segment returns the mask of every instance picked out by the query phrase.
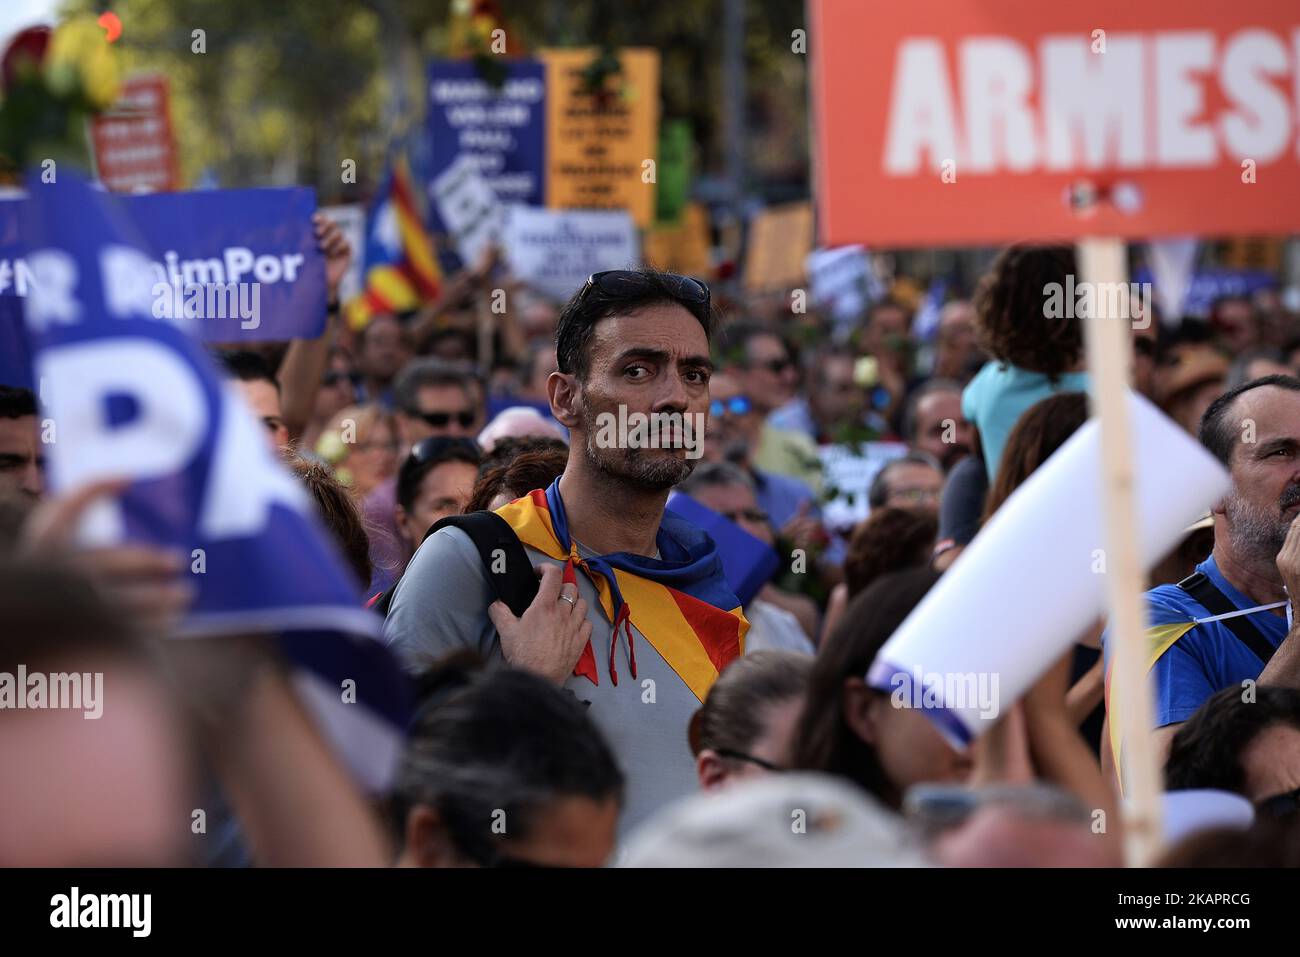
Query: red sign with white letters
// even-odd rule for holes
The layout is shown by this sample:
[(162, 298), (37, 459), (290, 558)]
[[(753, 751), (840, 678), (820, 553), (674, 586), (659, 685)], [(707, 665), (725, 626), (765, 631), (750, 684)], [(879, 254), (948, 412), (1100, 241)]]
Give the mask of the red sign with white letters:
[(822, 243), (887, 246), (986, 244), (1095, 235), (1143, 238), (1177, 235), (1277, 234), (1300, 231), (1300, 4), (1292, 0), (1090, 0), (1080, 3), (1015, 0), (810, 0), (819, 224)]
[(91, 135), (98, 176), (108, 190), (130, 193), (167, 191), (179, 188), (177, 154), (168, 106), (168, 87), (166, 78), (161, 76), (134, 76), (125, 81), (120, 96), (111, 109), (92, 121)]

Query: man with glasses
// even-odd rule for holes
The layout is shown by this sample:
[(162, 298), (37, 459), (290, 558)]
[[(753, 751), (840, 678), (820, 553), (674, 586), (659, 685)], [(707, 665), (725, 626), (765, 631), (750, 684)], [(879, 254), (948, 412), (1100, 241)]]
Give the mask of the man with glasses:
[(912, 452), (889, 462), (877, 473), (868, 493), (868, 504), (873, 509), (885, 507), (907, 508), (927, 512), (937, 517), (943, 485), (943, 474), (941, 466), (928, 454), (921, 452)]
[[(437, 358), (422, 358), (410, 362), (395, 379), (393, 390), (396, 406), (395, 418), (401, 454), (405, 457), (417, 443), (432, 437), (474, 438), (485, 424), (485, 411), (482, 397), (473, 375), (452, 363)], [(362, 510), (371, 534), (371, 554), (376, 590), (385, 590), (396, 581), (409, 556), (395, 518), (397, 503), (395, 477), (378, 486), (365, 500)]]
[(816, 448), (809, 438), (798, 431), (778, 426), (771, 418), (778, 409), (802, 402), (798, 394), (798, 370), (784, 341), (775, 332), (751, 323), (737, 323), (727, 329), (727, 364), (723, 367), (739, 381), (740, 389), (750, 400), (762, 425), (752, 445), (753, 461), (766, 472), (793, 477), (815, 490), (820, 488), (820, 470), (817, 466)]
[[(551, 414), (571, 432), (567, 466), (557, 481), (496, 510), (515, 532), (541, 577), (537, 598), (519, 619), (497, 600), (479, 551), (462, 529), (444, 528), (421, 544), (393, 594), (384, 634), (413, 670), (421, 670), (448, 654), (463, 649), (541, 673), (588, 703), (590, 716), (609, 740), (628, 778), (628, 799), (620, 830), (624, 833), (661, 806), (695, 790), (695, 769), (685, 742), (688, 722), (722, 667), (739, 656), (748, 625), (727, 585), (711, 538), (664, 508), (671, 488), (692, 471), (699, 437), (691, 434), (708, 412), (713, 315), (708, 288), (694, 279), (650, 270), (595, 273), (565, 306), (557, 326), (558, 371), (547, 382)], [(611, 422), (631, 422), (633, 416), (667, 424), (662, 441), (646, 443), (642, 434), (610, 428)]]

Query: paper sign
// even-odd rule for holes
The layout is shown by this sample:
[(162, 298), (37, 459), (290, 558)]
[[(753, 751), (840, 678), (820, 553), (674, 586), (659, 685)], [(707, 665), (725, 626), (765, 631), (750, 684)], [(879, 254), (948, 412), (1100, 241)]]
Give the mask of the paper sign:
[(806, 279), (805, 264), (813, 243), (813, 216), (811, 204), (804, 202), (772, 207), (759, 213), (750, 224), (748, 243), (744, 273), (744, 285), (747, 290), (786, 289), (801, 285)]
[(130, 77), (124, 83), (118, 99), (110, 110), (90, 121), (92, 151), (98, 177), (109, 190), (128, 193), (168, 191), (179, 188), (178, 157), (169, 111), (168, 79), (160, 75)]
[(622, 70), (608, 77), (601, 91), (588, 91), (583, 73), (599, 55), (596, 49), (542, 50), (541, 57), (546, 65), (548, 152), (547, 204), (553, 208), (582, 208), (623, 209), (629, 211), (638, 227), (649, 227), (655, 216), (656, 177), (648, 163), (656, 160), (659, 117), (659, 53), (649, 49), (625, 49), (618, 54)]
[(485, 247), (499, 241), (505, 211), (487, 182), (479, 172), (476, 162), (463, 155), (431, 182), (430, 187), (431, 197), (437, 205), (442, 223), (456, 245), (457, 251), (465, 264), (472, 267), (480, 258)]
[(427, 128), (430, 140), (429, 175), (438, 176), (461, 157), (469, 155), (498, 198), (505, 203), (542, 204), (545, 198), (546, 83), (543, 65), (535, 60), (503, 60), (506, 72), (505, 84), (498, 89), (481, 78), (473, 61), (432, 61), (428, 74)]
[(606, 269), (635, 268), (638, 259), (636, 227), (627, 213), (612, 211), (563, 212), (515, 206), (510, 209), (506, 221), (503, 244), (512, 274), (557, 301), (563, 302), (582, 286), (592, 273)]
[(906, 454), (908, 450), (907, 444), (896, 442), (862, 442), (857, 450), (847, 444), (835, 444), (822, 447), (819, 451), (825, 488), (835, 494), (823, 507), (823, 519), (827, 527), (846, 534), (869, 515), (868, 492), (878, 472), (889, 462)]
[(646, 264), (662, 270), (699, 277), (706, 277), (713, 273), (708, 211), (701, 203), (691, 203), (686, 206), (680, 224), (676, 226), (656, 226), (645, 233), (644, 257)]

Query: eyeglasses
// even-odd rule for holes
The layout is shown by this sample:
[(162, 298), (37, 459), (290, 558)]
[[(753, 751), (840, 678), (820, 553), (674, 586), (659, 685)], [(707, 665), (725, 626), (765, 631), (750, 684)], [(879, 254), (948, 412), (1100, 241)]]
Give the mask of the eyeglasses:
[(889, 495), (889, 499), (899, 499), (911, 503), (916, 503), (928, 501), (938, 501), (941, 496), (941, 490), (914, 488), (893, 489)]
[(332, 387), (346, 381), (355, 386), (357, 377), (350, 373), (334, 370), (330, 370), (325, 373), (322, 379), (322, 386), (327, 388)]
[(774, 374), (781, 374), (793, 365), (792, 359), (787, 358), (776, 358), (755, 363), (758, 367), (763, 368)]
[(653, 279), (642, 273), (630, 270), (607, 270), (591, 274), (581, 294), (584, 298), (594, 288), (604, 295), (614, 299), (635, 298), (656, 290), (660, 283), (667, 285), (672, 296), (684, 303), (708, 306), (710, 302), (710, 290), (706, 284), (693, 278), (672, 273), (657, 273)]
[(734, 511), (717, 513), (734, 523), (738, 523), (743, 519), (753, 523), (764, 524), (769, 521), (769, 515), (761, 509), (743, 509)]
[(1300, 808), (1300, 787), (1298, 789), (1273, 796), (1258, 802), (1256, 809), (1260, 816), (1272, 818), (1284, 818), (1296, 813)]
[(471, 455), (477, 460), (482, 458), (482, 449), (475, 440), (464, 437), (454, 437), (436, 436), (422, 440), (413, 446), (408, 456), (408, 461), (419, 463), (444, 457), (452, 449), (462, 450)]
[(728, 400), (714, 399), (710, 405), (710, 415), (714, 417), (721, 417), (725, 415), (741, 416), (749, 414), (753, 407), (749, 398), (745, 396), (735, 396)]
[(454, 413), (444, 412), (424, 412), (414, 411), (409, 413), (411, 417), (416, 418), (435, 428), (443, 428), (449, 425), (453, 419), (463, 428), (470, 428), (474, 423), (477, 417), (474, 411), (462, 411)]
[(728, 749), (721, 749), (716, 752), (720, 757), (751, 763), (770, 772), (782, 772), (784, 769), (764, 759), (745, 753)]

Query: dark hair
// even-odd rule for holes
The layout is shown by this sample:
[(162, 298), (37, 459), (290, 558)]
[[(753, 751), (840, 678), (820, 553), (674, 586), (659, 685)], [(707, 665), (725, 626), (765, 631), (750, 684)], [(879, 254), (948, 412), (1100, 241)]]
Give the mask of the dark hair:
[(1202, 416), (1199, 428), (1199, 441), (1226, 466), (1230, 466), (1232, 453), (1237, 442), (1238, 432), (1236, 426), (1228, 421), (1228, 414), (1238, 398), (1245, 393), (1261, 387), (1272, 386), (1295, 392), (1300, 392), (1300, 378), (1281, 374), (1274, 374), (1253, 380), (1228, 391), (1213, 401)]
[(1212, 828), (1196, 831), (1169, 849), (1153, 865), (1159, 868), (1300, 868), (1300, 821), (1289, 819), (1265, 819), (1256, 820), (1250, 828), (1244, 830), (1225, 827)]
[(747, 752), (762, 734), (765, 710), (769, 707), (804, 695), (813, 665), (812, 656), (784, 650), (760, 650), (736, 659), (726, 666), (709, 690), (703, 704), (692, 716), (688, 730), (688, 738), (692, 753), (697, 754), (703, 750)]
[(997, 473), (986, 497), (983, 521), (987, 522), (1019, 486), (1077, 431), (1088, 420), (1088, 396), (1079, 392), (1064, 392), (1042, 399), (1024, 412), (1016, 422), (1006, 440)]
[(478, 400), (471, 386), (476, 376), (460, 366), (447, 360), (429, 357), (408, 362), (394, 379), (393, 390), (395, 404), (397, 409), (408, 414), (419, 412), (417, 399), (419, 390), (425, 387), (460, 387), (472, 404)]
[(0, 385), (0, 418), (11, 419), (37, 415), (37, 408), (35, 393), (30, 389)]
[(943, 468), (935, 458), (927, 453), (919, 451), (910, 451), (904, 455), (889, 461), (877, 472), (868, 491), (868, 505), (873, 509), (885, 506), (889, 497), (888, 474), (892, 469), (907, 464), (928, 466), (943, 476)]
[(6, 582), (0, 596), (0, 673), (13, 673), (20, 663), (35, 671), (41, 663), (67, 656), (88, 657), (102, 655), (154, 665), (148, 650), (129, 619), (109, 603), (84, 572), (74, 568), (62, 558), (0, 558), (0, 580)]
[(601, 320), (617, 314), (627, 313), (648, 306), (662, 304), (678, 305), (690, 312), (700, 323), (709, 341), (713, 338), (716, 322), (710, 303), (690, 301), (679, 296), (671, 274), (648, 268), (627, 271), (628, 275), (638, 277), (624, 284), (629, 290), (628, 294), (614, 296), (606, 293), (596, 284), (586, 284), (573, 295), (562, 309), (556, 327), (556, 352), (559, 371), (584, 380), (589, 370), (588, 347), (595, 325)]
[(810, 675), (805, 707), (799, 720), (795, 736), (793, 767), (845, 776), (892, 807), (899, 808), (901, 796), (896, 785), (888, 779), (874, 747), (860, 738), (844, 719), (844, 685), (847, 678), (864, 678), (880, 649), (939, 578), (939, 574), (926, 567), (883, 575), (849, 603), (839, 624), (820, 649)]
[(417, 444), (419, 455), (415, 449), (408, 455), (399, 468), (396, 483), (395, 501), (409, 512), (413, 506), (424, 478), (438, 466), (451, 462), (461, 462), (478, 468), (482, 457), (477, 445), (471, 440), (434, 437)]
[(849, 598), (856, 596), (883, 574), (928, 564), (938, 531), (937, 518), (929, 512), (905, 508), (883, 507), (873, 510), (867, 518), (856, 526), (851, 534), (843, 567)]
[(370, 585), (372, 572), (369, 554), (370, 544), (361, 513), (349, 492), (338, 480), (331, 468), (318, 460), (309, 458), (296, 451), (289, 450), (284, 453), (285, 463), (304, 485), (317, 505), (318, 514), (333, 535), (344, 557), (364, 588)]
[(771, 337), (781, 343), (789, 357), (791, 349), (779, 332), (759, 323), (751, 321), (731, 322), (725, 330), (722, 352), (723, 364), (737, 366), (741, 368), (749, 368), (749, 345), (752, 340), (762, 337)]
[(996, 359), (1030, 371), (1043, 373), (1053, 382), (1077, 363), (1083, 351), (1082, 321), (1078, 318), (1049, 318), (1046, 314), (1046, 286), (1056, 284), (1064, 291), (1068, 276), (1078, 275), (1073, 247), (1063, 245), (1045, 246), (1021, 244), (1009, 247), (1000, 253), (989, 272), (979, 283), (974, 299), (977, 316), (977, 337), (985, 350)]
[(1243, 793), (1245, 782), (1241, 759), (1246, 749), (1258, 734), (1271, 725), (1281, 724), (1300, 730), (1300, 690), (1260, 684), (1254, 688), (1255, 700), (1248, 703), (1242, 700), (1243, 691), (1240, 686), (1229, 687), (1211, 696), (1177, 731), (1172, 740), (1165, 768), (1166, 789), (1171, 790), (1208, 788)]
[(1248, 382), (1247, 375), (1250, 365), (1258, 361), (1269, 361), (1283, 366), (1287, 365), (1286, 358), (1279, 349), (1272, 347), (1257, 347), (1238, 354), (1232, 361), (1224, 380), (1225, 389), (1233, 389)]
[(215, 357), (225, 370), (228, 377), (245, 382), (266, 381), (272, 384), (278, 392), (280, 387), (266, 359), (259, 353), (246, 350), (227, 350), (214, 353)]
[(677, 490), (690, 496), (706, 488), (741, 486), (755, 492), (755, 481), (739, 466), (731, 462), (706, 462), (700, 464), (676, 486)]
[(945, 393), (961, 395), (963, 388), (962, 384), (952, 379), (931, 379), (913, 391), (907, 400), (900, 422), (900, 436), (909, 443), (915, 439), (917, 424), (918, 408), (922, 400), (931, 395)]
[[(498, 443), (491, 456), (497, 463), (484, 471), (481, 467), (479, 476), (464, 513), (487, 510), (493, 499), (503, 493), (516, 497), (522, 496), (535, 489), (545, 489), (565, 470), (568, 458), (568, 448), (560, 439), (546, 438), (508, 439)], [(511, 453), (509, 457), (497, 458), (503, 446)]]
[(608, 743), (577, 697), (528, 672), (507, 668), (473, 669), (459, 659), (435, 666), (421, 681), (427, 693), (412, 725), (391, 795), (391, 821), (400, 844), (404, 841), (407, 816), (420, 804), (437, 809), (460, 853), (482, 864), (493, 860), (500, 836), (492, 833), (494, 812), (505, 812), (511, 841), (527, 838), (536, 814), (557, 798), (581, 796), (597, 801), (622, 799), (623, 778)]

